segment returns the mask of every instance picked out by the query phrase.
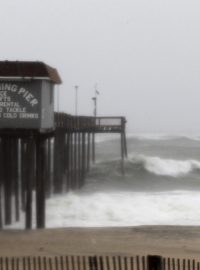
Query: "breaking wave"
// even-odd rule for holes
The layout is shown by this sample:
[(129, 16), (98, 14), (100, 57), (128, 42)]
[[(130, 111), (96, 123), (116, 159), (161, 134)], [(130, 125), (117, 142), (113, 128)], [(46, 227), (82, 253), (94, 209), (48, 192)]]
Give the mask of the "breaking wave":
[(163, 175), (167, 176), (176, 177), (187, 174), (191, 172), (196, 169), (200, 169), (200, 161), (194, 160), (181, 160), (165, 159), (158, 157), (151, 157), (140, 155), (142, 156), (137, 156), (130, 159), (128, 160), (134, 165), (139, 165), (144, 169), (149, 172), (158, 175)]
[[(156, 176), (166, 176), (176, 178), (186, 175), (193, 172), (199, 172), (200, 168), (200, 161), (192, 159), (184, 160), (167, 159), (155, 156), (137, 155), (131, 157), (125, 161), (125, 174), (133, 177), (136, 173), (141, 175), (147, 173)], [(121, 177), (121, 167), (119, 159), (115, 159), (108, 161), (104, 162), (100, 162), (95, 166), (89, 176), (97, 177), (97, 178), (106, 176), (109, 177), (113, 176), (117, 176)]]

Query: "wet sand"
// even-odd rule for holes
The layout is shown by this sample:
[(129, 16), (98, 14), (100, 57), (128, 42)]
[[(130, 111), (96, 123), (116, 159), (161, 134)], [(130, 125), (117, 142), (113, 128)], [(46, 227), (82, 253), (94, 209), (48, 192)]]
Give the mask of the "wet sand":
[(69, 255), (106, 254), (148, 255), (148, 254), (184, 258), (191, 258), (200, 260), (200, 227), (187, 226), (142, 226), (140, 227), (116, 228), (73, 228), (51, 229), (25, 231), (7, 230), (0, 232), (0, 252), (1, 256), (42, 256)]

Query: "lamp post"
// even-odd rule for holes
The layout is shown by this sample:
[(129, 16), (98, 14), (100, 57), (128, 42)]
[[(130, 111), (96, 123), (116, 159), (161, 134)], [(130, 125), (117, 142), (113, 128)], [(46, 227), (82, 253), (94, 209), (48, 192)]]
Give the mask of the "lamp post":
[[(95, 95), (92, 99), (94, 103), (94, 109), (93, 113), (95, 120), (94, 118), (95, 127), (96, 125), (97, 109), (97, 97), (99, 94), (98, 90), (97, 89), (97, 85), (95, 85)], [(94, 164), (95, 162), (95, 133), (92, 133), (92, 160)]]
[(92, 99), (94, 103), (94, 107), (93, 114), (95, 118), (97, 115), (97, 97), (93, 97)]
[(78, 90), (79, 86), (77, 84), (75, 87), (74, 85), (75, 91), (75, 114), (77, 117), (78, 111)]
[(97, 89), (97, 83), (95, 86), (95, 95), (92, 99), (94, 103), (94, 113), (93, 111), (94, 117), (97, 117), (97, 96), (99, 95), (99, 91)]

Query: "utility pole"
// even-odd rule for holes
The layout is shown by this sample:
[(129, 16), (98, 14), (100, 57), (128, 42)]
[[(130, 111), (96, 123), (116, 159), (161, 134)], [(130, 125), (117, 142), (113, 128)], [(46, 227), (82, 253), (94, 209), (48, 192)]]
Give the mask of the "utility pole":
[(77, 117), (78, 113), (78, 90), (79, 86), (77, 85), (73, 87), (75, 88), (75, 114)]

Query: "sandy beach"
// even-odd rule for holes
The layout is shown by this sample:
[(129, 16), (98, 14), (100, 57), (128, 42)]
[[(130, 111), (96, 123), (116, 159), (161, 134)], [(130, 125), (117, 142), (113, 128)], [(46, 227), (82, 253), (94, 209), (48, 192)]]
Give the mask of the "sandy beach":
[(145, 255), (149, 254), (167, 256), (181, 258), (191, 258), (200, 260), (200, 228), (191, 226), (142, 226), (140, 227), (112, 228), (72, 228), (50, 229), (25, 231), (7, 230), (0, 232), (0, 252), (1, 256), (49, 256), (73, 254), (75, 255), (100, 254), (116, 254), (139, 255)]

